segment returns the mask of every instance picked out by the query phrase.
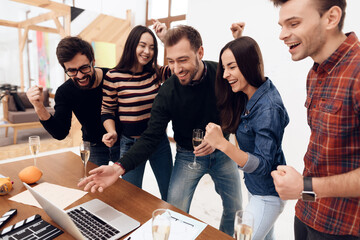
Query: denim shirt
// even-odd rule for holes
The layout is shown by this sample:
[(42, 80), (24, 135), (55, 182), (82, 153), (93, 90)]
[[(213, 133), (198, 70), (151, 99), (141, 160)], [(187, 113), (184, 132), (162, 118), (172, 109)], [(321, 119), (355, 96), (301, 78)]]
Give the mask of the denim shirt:
[(266, 80), (256, 91), (247, 103), (246, 108), (241, 116), (241, 120), (236, 133), (236, 137), (241, 150), (248, 153), (248, 160), (244, 166), (240, 169), (244, 171), (245, 184), (252, 195), (271, 195), (278, 196), (271, 175), (271, 171), (275, 170), (277, 166), (286, 164), (281, 145), (285, 127), (289, 122), (289, 118), (279, 93), (273, 84), (270, 79), (266, 78)]

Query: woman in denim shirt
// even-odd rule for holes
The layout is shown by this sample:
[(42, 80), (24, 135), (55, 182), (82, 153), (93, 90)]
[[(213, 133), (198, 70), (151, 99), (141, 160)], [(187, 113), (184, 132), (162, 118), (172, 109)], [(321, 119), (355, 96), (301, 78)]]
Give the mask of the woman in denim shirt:
[[(253, 240), (264, 239), (274, 239), (274, 223), (283, 210), (285, 202), (280, 199), (275, 189), (271, 175), (271, 171), (276, 170), (277, 166), (286, 164), (284, 155), (281, 146), (284, 130), (289, 122), (289, 118), (279, 93), (269, 78), (265, 77), (262, 56), (258, 44), (251, 37), (241, 37), (230, 42), (221, 50), (216, 81), (216, 93), (221, 119), (221, 127), (213, 123), (207, 124), (205, 139), (209, 144), (223, 152), (239, 165), (240, 169), (244, 171), (245, 183), (249, 192), (249, 202), (246, 209), (254, 215)], [(236, 134), (239, 148), (232, 144), (223, 137), (222, 131)]]

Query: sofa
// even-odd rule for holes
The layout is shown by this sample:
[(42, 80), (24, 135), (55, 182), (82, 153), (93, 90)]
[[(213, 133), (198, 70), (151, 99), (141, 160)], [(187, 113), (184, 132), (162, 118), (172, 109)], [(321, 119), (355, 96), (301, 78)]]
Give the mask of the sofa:
[[(3, 108), (4, 124), (1, 124), (0, 127), (5, 127), (5, 137), (9, 136), (8, 135), (8, 128), (11, 127), (14, 129), (14, 139), (13, 143), (16, 144), (17, 140), (17, 131), (22, 129), (37, 128), (41, 128), (42, 126), (36, 113), (32, 105), (28, 99), (25, 92), (14, 92), (12, 93), (8, 93), (2, 100)], [(50, 106), (50, 98), (53, 98), (53, 95), (46, 90), (44, 90), (44, 105), (51, 115), (55, 112), (54, 108)]]

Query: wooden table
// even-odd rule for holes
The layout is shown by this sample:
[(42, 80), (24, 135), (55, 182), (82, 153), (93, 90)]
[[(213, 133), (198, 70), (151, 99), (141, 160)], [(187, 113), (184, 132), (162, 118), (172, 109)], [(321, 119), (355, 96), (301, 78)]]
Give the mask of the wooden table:
[[(89, 193), (68, 207), (70, 208), (95, 198), (100, 199), (120, 211), (130, 216), (143, 224), (150, 219), (153, 211), (158, 208), (167, 208), (193, 218), (194, 217), (180, 210), (164, 201), (121, 179), (101, 193)], [(43, 176), (37, 183), (47, 182), (71, 188), (78, 189), (77, 184), (83, 173), (83, 167), (82, 162), (79, 156), (71, 152), (56, 154), (37, 158), (37, 165), (43, 172)], [(26, 190), (18, 177), (18, 173), (24, 168), (33, 164), (33, 159), (29, 159), (0, 165), (0, 174), (10, 177), (14, 182), (13, 189), (9, 194), (0, 197), (0, 216), (10, 209), (15, 208), (18, 210), (17, 215), (10, 220), (4, 227), (12, 225), (35, 214), (40, 214), (44, 220), (60, 228), (56, 223), (52, 221), (42, 209), (9, 200), (8, 199), (25, 190)], [(225, 239), (234, 239), (209, 225), (208, 225), (197, 238), (198, 240)], [(57, 239), (73, 239), (69, 234), (65, 233), (60, 235)], [(89, 161), (88, 166), (88, 170), (97, 166)], [(126, 240), (126, 236), (122, 238)]]

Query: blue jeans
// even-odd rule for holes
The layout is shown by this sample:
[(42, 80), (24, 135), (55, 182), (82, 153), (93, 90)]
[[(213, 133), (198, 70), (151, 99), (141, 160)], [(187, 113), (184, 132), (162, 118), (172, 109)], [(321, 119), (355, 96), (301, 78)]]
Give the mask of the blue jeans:
[(235, 162), (222, 152), (218, 150), (208, 155), (200, 157), (197, 157), (197, 162), (201, 165), (201, 169), (190, 169), (188, 165), (193, 161), (194, 156), (193, 152), (177, 146), (177, 150), (174, 167), (170, 182), (168, 197), (168, 202), (178, 208), (188, 213), (195, 190), (202, 176), (208, 173), (211, 177), (215, 184), (215, 189), (222, 199), (223, 212), (219, 229), (231, 236), (233, 236), (234, 230), (234, 220), (236, 211), (242, 209), (242, 201), (239, 171)]
[(108, 165), (109, 161), (113, 161), (114, 162), (118, 160), (120, 156), (120, 148), (117, 144), (110, 148), (102, 144), (96, 143), (90, 143), (90, 154), (89, 161), (98, 165), (99, 166), (104, 165)]
[[(149, 158), (149, 162), (153, 171), (158, 184), (162, 200), (166, 201), (168, 192), (169, 184), (170, 179), (173, 166), (172, 155), (169, 141), (167, 135), (165, 134), (156, 149)], [(126, 173), (122, 178), (140, 188), (142, 188), (143, 177), (146, 163), (146, 161), (139, 165), (134, 169)], [(137, 140), (138, 139), (126, 137), (127, 136), (122, 135), (120, 141), (120, 158), (126, 153)]]
[(249, 200), (248, 204), (245, 209), (253, 214), (254, 218), (254, 230), (252, 236), (252, 240), (275, 240), (274, 231), (274, 226), (275, 222), (278, 217), (282, 212), (284, 208), (286, 201), (281, 200), (278, 196), (267, 196), (251, 195), (249, 192)]

